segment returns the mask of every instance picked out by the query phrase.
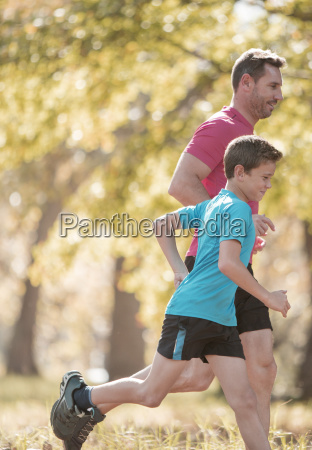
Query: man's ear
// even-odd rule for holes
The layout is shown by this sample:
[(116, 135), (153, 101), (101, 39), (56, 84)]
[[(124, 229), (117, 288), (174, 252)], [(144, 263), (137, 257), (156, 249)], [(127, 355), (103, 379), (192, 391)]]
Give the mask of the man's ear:
[(249, 74), (245, 73), (242, 77), (240, 82), (243, 89), (243, 90), (248, 91), (254, 86), (254, 79)]
[(245, 170), (243, 165), (236, 165), (234, 169), (234, 174), (235, 178), (240, 179), (238, 180), (242, 180), (243, 179), (245, 174)]

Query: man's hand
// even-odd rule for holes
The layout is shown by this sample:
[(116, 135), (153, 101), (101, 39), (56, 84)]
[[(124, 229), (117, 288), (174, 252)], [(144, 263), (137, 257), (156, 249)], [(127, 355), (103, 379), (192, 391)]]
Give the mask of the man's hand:
[(275, 227), (272, 221), (267, 217), (265, 215), (253, 214), (252, 217), (254, 224), (255, 228), (256, 236), (265, 236), (267, 233), (269, 227), (272, 231), (275, 231)]
[(187, 269), (185, 267), (185, 271), (181, 272), (174, 272), (174, 284), (176, 290), (178, 287), (184, 279), (188, 274), (189, 273)]
[(283, 290), (278, 291), (270, 292), (268, 301), (266, 305), (271, 309), (281, 312), (284, 318), (286, 318), (288, 310), (291, 308), (286, 295), (287, 291)]

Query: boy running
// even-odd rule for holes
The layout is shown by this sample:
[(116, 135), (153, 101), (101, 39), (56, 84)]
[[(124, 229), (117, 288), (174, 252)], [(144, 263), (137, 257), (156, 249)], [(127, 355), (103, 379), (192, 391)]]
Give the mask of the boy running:
[[(243, 136), (232, 141), (225, 152), (224, 163), (227, 185), (213, 200), (182, 208), (155, 221), (155, 230), (158, 241), (174, 273), (174, 282), (176, 289), (167, 307), (161, 335), (149, 376), (145, 380), (126, 378), (94, 387), (87, 386), (79, 372), (72, 371), (65, 374), (61, 384), (61, 395), (52, 408), (51, 423), (56, 436), (63, 440), (66, 450), (80, 449), (94, 425), (106, 417), (100, 413), (105, 411), (109, 404), (134, 403), (149, 407), (159, 406), (183, 370), (187, 361), (193, 358), (200, 358), (211, 366), (220, 383), (228, 402), (234, 411), (242, 437), (249, 450), (261, 450), (270, 449), (268, 438), (258, 415), (256, 397), (249, 384), (243, 350), (236, 326), (234, 299), (236, 288), (239, 286), (262, 301), (266, 306), (280, 312), (285, 318), (290, 307), (285, 291), (269, 292), (256, 281), (247, 269), (256, 234), (248, 201), (260, 201), (271, 184), (271, 179), (275, 171), (276, 163), (283, 155), (265, 140), (256, 136)], [(174, 233), (167, 235), (164, 230), (195, 228), (199, 230), (197, 257), (193, 271), (189, 273), (177, 250)]]

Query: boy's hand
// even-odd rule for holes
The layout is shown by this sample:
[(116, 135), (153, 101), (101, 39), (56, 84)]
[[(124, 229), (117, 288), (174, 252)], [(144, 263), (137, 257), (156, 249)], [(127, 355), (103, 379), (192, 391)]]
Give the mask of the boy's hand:
[(181, 272), (174, 272), (174, 284), (176, 290), (180, 284), (183, 280), (188, 274), (189, 273), (187, 269), (185, 267), (185, 271)]
[(254, 224), (255, 228), (256, 236), (265, 236), (267, 233), (269, 227), (272, 231), (275, 231), (275, 227), (272, 221), (267, 217), (265, 215), (253, 214), (252, 217)]
[(269, 294), (269, 299), (267, 305), (270, 309), (281, 312), (284, 318), (288, 317), (287, 316), (287, 312), (291, 307), (288, 301), (286, 293), (288, 291), (282, 290), (278, 291), (274, 291)]

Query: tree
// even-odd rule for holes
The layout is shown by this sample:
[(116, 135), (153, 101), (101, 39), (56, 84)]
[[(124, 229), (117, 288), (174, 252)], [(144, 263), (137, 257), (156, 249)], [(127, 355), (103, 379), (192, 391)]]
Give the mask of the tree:
[[(286, 158), (276, 176), (275, 187), (262, 209), (275, 217), (286, 212), (296, 214), (309, 224), (312, 216), (310, 194), (301, 195), (302, 185), (310, 181), (310, 155), (305, 151), (311, 144), (310, 122), (311, 102), (311, 7), (308, 1), (288, 1), (277, 8), (274, 1), (258, 2), (257, 12), (262, 12), (246, 21), (235, 13), (238, 2), (163, 0), (130, 2), (126, 1), (106, 2), (86, 0), (52, 6), (38, 2), (36, 8), (17, 5), (4, 11), (0, 92), (1, 96), (0, 164), (15, 173), (25, 164), (39, 164), (60, 148), (68, 164), (55, 162), (52, 172), (72, 174), (76, 161), (84, 161), (78, 170), (82, 178), (71, 192), (64, 187), (59, 191), (63, 208), (90, 217), (108, 217), (125, 211), (138, 220), (147, 217), (152, 218), (178, 206), (166, 193), (169, 181), (181, 151), (200, 122), (231, 100), (230, 73), (233, 61), (249, 47), (271, 48), (287, 58), (288, 66), (284, 76), (284, 101), (276, 114), (256, 126), (256, 132), (266, 137), (286, 153)], [(127, 267), (118, 283), (123, 292), (135, 293), (141, 303), (140, 315), (146, 325), (157, 327), (171, 288), (170, 276), (165, 266), (159, 274), (154, 272), (163, 259), (150, 239), (140, 237), (136, 239), (115, 239), (111, 250), (116, 258), (124, 255)], [(52, 245), (57, 241), (52, 237), (33, 248), (34, 261), (29, 270), (30, 284), (47, 286), (47, 272), (52, 279), (59, 274), (60, 260), (70, 263), (78, 246)], [(40, 189), (44, 177), (37, 175), (33, 178), (34, 191)], [(47, 186), (44, 190), (48, 202), (53, 201), (53, 190)], [(25, 196), (25, 204), (31, 204), (32, 193), (25, 189)], [(97, 165), (87, 163), (94, 153), (98, 155)], [(101, 195), (94, 195), (94, 183)], [(147, 289), (150, 294), (149, 303), (145, 301)]]
[[(4, 12), (5, 26), (2, 69), (5, 81), (2, 85), (3, 102), (2, 117), (7, 130), (2, 135), (2, 161), (6, 168), (15, 169), (25, 162), (40, 160), (60, 146), (66, 154), (83, 150), (87, 162), (90, 154), (96, 151), (109, 160), (107, 164), (101, 161), (101, 180), (103, 188), (107, 192), (105, 210), (108, 215), (127, 205), (129, 190), (137, 182), (142, 190), (155, 183), (154, 177), (138, 176), (138, 163), (146, 167), (167, 152), (168, 146), (176, 145), (172, 131), (161, 117), (167, 115), (174, 125), (174, 132), (183, 136), (182, 112), (187, 110), (211, 88), (222, 60), (221, 55), (207, 65), (204, 55), (198, 53), (196, 31), (200, 31), (204, 40), (208, 35), (197, 12), (199, 5), (182, 3), (161, 5), (158, 1), (152, 3), (143, 1), (134, 6), (122, 2), (106, 5), (97, 2), (85, 1), (52, 10), (46, 6), (33, 10), (18, 6)], [(31, 355), (33, 331), (38, 295), (37, 280), (40, 264), (35, 261), (30, 270), (31, 278), (26, 283), (27, 287), (21, 314), (15, 330), (21, 330), (20, 323), (29, 331), (26, 355)], [(16, 358), (20, 347), (21, 335), (18, 331), (12, 341), (9, 369), (23, 373), (36, 370), (32, 357), (28, 365)], [(67, 174), (66, 180), (72, 188), (71, 192), (62, 186), (57, 192), (57, 210), (78, 187)], [(209, 13), (214, 3), (201, 7), (201, 12), (211, 24), (219, 25), (217, 18), (210, 18)], [(189, 21), (192, 30), (183, 46), (180, 41), (185, 29), (184, 21)], [(90, 217), (103, 208), (99, 202), (89, 208)], [(63, 167), (55, 160), (52, 172), (60, 173)], [(149, 208), (153, 210), (159, 199), (159, 194), (150, 201)], [(171, 65), (172, 51), (180, 64)], [(195, 59), (203, 62), (199, 68), (191, 62)], [(82, 176), (88, 185), (88, 168)], [(51, 194), (48, 189), (45, 193), (49, 205)], [(25, 320), (26, 311), (31, 311), (31, 318)], [(181, 80), (181, 86), (175, 85), (176, 76)], [(219, 9), (229, 11), (231, 4)], [(169, 38), (175, 28), (178, 35)], [(42, 246), (38, 237), (38, 250)], [(127, 165), (119, 165), (123, 161), (127, 161)], [(43, 223), (47, 222), (43, 211)]]

